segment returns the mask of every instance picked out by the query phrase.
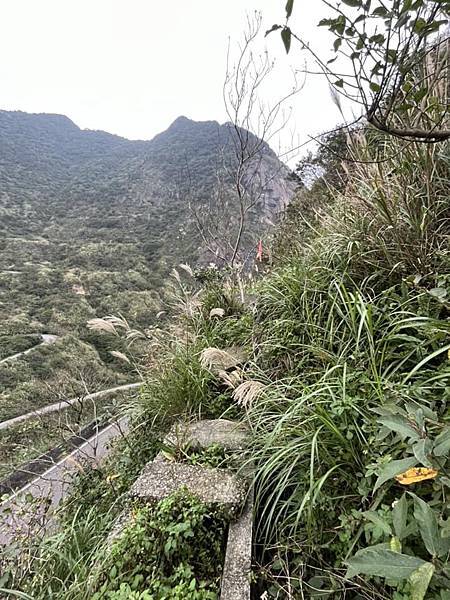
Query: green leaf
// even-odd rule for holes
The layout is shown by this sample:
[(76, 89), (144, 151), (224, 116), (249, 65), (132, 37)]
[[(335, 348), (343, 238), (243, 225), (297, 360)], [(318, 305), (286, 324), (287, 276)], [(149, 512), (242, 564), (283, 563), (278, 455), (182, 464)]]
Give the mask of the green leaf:
[(446, 427), (435, 439), (434, 441), (433, 454), (438, 457), (447, 455), (450, 451), (450, 427)]
[(404, 2), (400, 10), (400, 14), (402, 14), (410, 10), (413, 3), (413, 0), (404, 0)]
[(334, 86), (341, 88), (345, 87), (344, 86), (344, 80), (342, 79), (340, 79), (335, 82), (334, 81)]
[(343, 3), (351, 7), (361, 7), (362, 3), (362, 0), (342, 0)]
[(369, 38), (369, 42), (379, 45), (382, 45), (385, 41), (385, 36), (382, 34), (375, 34)]
[(404, 540), (407, 529), (408, 503), (407, 497), (405, 493), (399, 501), (395, 502), (393, 509), (393, 525), (396, 536), (400, 541)]
[(343, 35), (343, 34), (345, 30), (347, 21), (345, 17), (341, 14), (335, 21), (333, 25), (330, 29), (333, 31), (336, 31), (339, 35)]
[(286, 14), (286, 18), (289, 19), (292, 13), (294, 2), (294, 0), (287, 0), (286, 7), (285, 6)]
[(361, 34), (363, 35), (360, 35), (358, 41), (356, 45), (356, 50), (358, 51), (363, 49), (365, 42), (366, 37), (365, 34)]
[(411, 600), (422, 600), (424, 599), (430, 582), (435, 570), (435, 566), (428, 562), (421, 566), (415, 571), (410, 575), (409, 580), (411, 588)]
[(386, 55), (386, 59), (388, 63), (393, 63), (396, 61), (397, 57), (398, 54), (396, 50), (392, 49), (388, 49)]
[(430, 290), (429, 289), (429, 294), (433, 296), (434, 297), (441, 299), (445, 298), (447, 296), (447, 292), (446, 289), (437, 287), (439, 288), (434, 288)]
[(385, 464), (380, 471), (379, 475), (374, 488), (375, 492), (382, 484), (391, 479), (397, 475), (406, 471), (411, 468), (417, 465), (417, 460), (414, 456), (407, 459), (395, 460)]
[(281, 29), (283, 27), (280, 25), (274, 24), (270, 29), (265, 32), (265, 36), (267, 36), (268, 35), (274, 31)]
[(414, 494), (410, 493), (414, 500), (414, 516), (418, 524), (420, 533), (425, 546), (428, 552), (434, 557), (439, 557), (447, 553), (450, 549), (450, 538), (441, 538), (437, 517), (435, 513), (427, 503)]
[(421, 464), (426, 467), (433, 467), (433, 466), (430, 460), (430, 456), (432, 449), (432, 443), (429, 438), (425, 438), (420, 440), (412, 446), (413, 451), (415, 456), (420, 463)]
[(425, 29), (427, 25), (427, 21), (421, 17), (420, 17), (415, 21), (413, 29), (414, 32), (419, 34)]
[(389, 524), (383, 519), (374, 511), (366, 511), (362, 513), (363, 517), (372, 523), (380, 529), (387, 535), (391, 535), (391, 528)]
[(335, 53), (339, 49), (342, 43), (342, 39), (341, 38), (337, 38), (334, 42), (333, 46)]
[(390, 550), (395, 551), (393, 552), (401, 553), (402, 547), (402, 545), (399, 539), (399, 538), (394, 536), (394, 537), (391, 538), (390, 543)]
[(333, 592), (330, 588), (330, 581), (327, 577), (319, 576), (313, 576), (307, 583), (308, 588), (312, 599), (321, 598), (326, 600), (332, 596)]
[(377, 421), (389, 429), (399, 434), (403, 438), (411, 438), (417, 440), (419, 439), (419, 434), (410, 423), (407, 419), (399, 415), (393, 415), (389, 416), (383, 417)]
[(318, 24), (319, 27), (325, 26), (330, 27), (334, 24), (335, 24), (336, 20), (335, 19), (331, 19), (325, 18), (326, 19), (321, 19), (319, 23)]
[(379, 6), (381, 7), (378, 7), (373, 11), (372, 16), (382, 17), (383, 18), (387, 16), (388, 16), (389, 12), (387, 9), (388, 8), (383, 7)]
[(369, 547), (359, 551), (352, 558), (347, 561), (348, 568), (346, 577), (351, 578), (359, 574), (382, 577), (397, 581), (400, 581), (409, 577), (420, 567), (427, 563), (419, 558), (403, 554), (387, 549), (373, 547)]
[(446, 346), (439, 348), (427, 356), (418, 363), (407, 375), (403, 380), (401, 385), (403, 385), (418, 371), (426, 364), (433, 359), (439, 355), (448, 352), (450, 349), (450, 344), (447, 344)]
[(371, 90), (376, 93), (380, 91), (381, 88), (380, 85), (374, 82), (371, 82), (369, 87), (370, 87)]
[[(428, 87), (425, 86), (413, 94), (414, 101), (418, 103), (420, 102), (424, 99), (428, 92)], [(444, 289), (445, 294), (441, 297), (445, 297), (446, 293)], [(435, 288), (438, 289), (442, 289), (440, 288)]]
[(281, 32), (281, 37), (287, 54), (289, 53), (291, 45), (291, 31), (288, 27), (284, 27)]

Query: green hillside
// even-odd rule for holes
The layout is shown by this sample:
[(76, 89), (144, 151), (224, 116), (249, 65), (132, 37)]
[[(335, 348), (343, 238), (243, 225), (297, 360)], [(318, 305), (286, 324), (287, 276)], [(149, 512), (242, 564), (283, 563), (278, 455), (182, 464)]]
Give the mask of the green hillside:
[[(180, 262), (214, 259), (206, 254), (189, 210), (188, 199), (198, 206), (210, 202), (217, 176), (219, 153), (226, 149), (228, 165), (233, 161), (230, 129), (215, 122), (196, 123), (184, 117), (177, 119), (168, 130), (148, 142), (133, 142), (102, 132), (81, 130), (65, 117), (57, 115), (33, 115), (0, 111), (0, 275), (2, 283), (0, 301), (1, 333), (25, 333), (44, 328), (56, 333), (82, 326), (84, 317), (113, 311), (125, 313), (138, 324), (147, 324), (164, 279), (171, 267)], [(266, 199), (254, 211), (247, 243), (253, 243), (265, 227), (264, 218), (274, 215), (287, 202), (292, 186), (287, 186), (284, 197), (276, 197), (275, 206)], [(288, 171), (277, 172), (282, 166), (268, 146), (263, 145), (264, 158), (281, 182)]]
[[(32, 363), (37, 361), (35, 353), (16, 361), (0, 364), (0, 414), (5, 418), (47, 403), (45, 390), (41, 384), (76, 378), (75, 372), (86, 360), (97, 367), (99, 384), (105, 382), (105, 370), (109, 370), (111, 383), (116, 383), (115, 369), (120, 371), (122, 379), (130, 376), (125, 365), (111, 356), (110, 351), (123, 349), (121, 345), (105, 348), (102, 337), (86, 328), (88, 320), (110, 314), (122, 314), (135, 327), (149, 327), (162, 307), (167, 275), (179, 262), (206, 263), (217, 260), (204, 246), (189, 205), (194, 205), (200, 212), (220, 210), (214, 205), (218, 171), (226, 166), (231, 169), (235, 160), (232, 128), (213, 122), (195, 122), (181, 116), (168, 129), (150, 141), (130, 141), (104, 132), (81, 130), (65, 116), (0, 111), (0, 343), (3, 357), (25, 348), (30, 335), (49, 332), (62, 338), (52, 350), (58, 352), (64, 347), (74, 349), (73, 336), (81, 342), (72, 365), (60, 361), (58, 369), (45, 360), (37, 373)], [(262, 144), (261, 160), (274, 175), (274, 181), (249, 216), (243, 248), (250, 249), (288, 200), (294, 186), (287, 179), (288, 171), (268, 146)], [(228, 228), (235, 218), (231, 180), (227, 178), (219, 201), (225, 205), (223, 222)], [(97, 356), (93, 362), (87, 358), (92, 350)], [(273, 189), (277, 185), (284, 190), (284, 195)]]
[[(0, 558), (0, 597), (45, 600), (450, 600), (450, 133), (448, 103), (450, 86), (450, 0), (323, 0), (320, 27), (328, 31), (331, 45), (324, 47), (321, 35), (304, 37), (304, 2), (280, 0), (281, 19), (267, 29), (260, 12), (248, 17), (235, 68), (229, 60), (223, 100), (236, 121), (250, 123), (253, 110), (263, 130), (284, 107), (273, 97), (265, 104), (258, 94), (274, 66), (268, 54), (256, 56), (254, 41), (276, 38), (301, 73), (322, 75), (345, 123), (323, 134), (292, 174), (252, 133), (212, 122), (195, 123), (182, 116), (150, 142), (128, 142), (103, 133), (82, 132), (61, 117), (4, 114), (19, 148), (28, 118), (38, 127), (22, 153), (7, 151), (2, 177), (25, 182), (25, 191), (11, 185), (0, 204), (9, 224), (3, 240), (1, 301), (5, 348), (0, 356), (29, 349), (39, 331), (56, 335), (14, 361), (0, 360), (0, 408), (6, 415), (44, 400), (46, 386), (58, 393), (136, 378), (135, 395), (101, 408), (101, 419), (115, 417), (106, 446), (100, 442), (94, 461), (73, 453), (64, 460), (74, 477), (54, 510), (42, 482), (62, 470), (59, 463), (5, 501)], [(0, 430), (0, 453), (12, 463), (32, 456), (28, 447), (55, 444), (54, 422), (37, 419), (15, 429)], [(75, 403), (65, 428), (82, 427), (98, 408)], [(241, 171), (236, 145), (242, 134), (245, 147), (260, 147), (258, 158)], [(244, 229), (242, 248), (233, 247), (226, 230)], [(267, 181), (264, 191), (246, 205), (241, 196), (254, 193), (260, 178)], [(30, 216), (29, 231), (20, 230), (21, 212)], [(58, 161), (54, 182), (49, 173)]]

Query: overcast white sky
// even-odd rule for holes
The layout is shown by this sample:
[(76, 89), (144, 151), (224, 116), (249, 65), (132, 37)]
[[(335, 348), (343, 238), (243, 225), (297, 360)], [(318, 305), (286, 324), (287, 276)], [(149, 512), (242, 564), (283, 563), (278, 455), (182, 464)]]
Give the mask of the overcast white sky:
[[(133, 139), (149, 139), (169, 126), (181, 114), (196, 120), (226, 120), (221, 93), (224, 75), (228, 36), (237, 41), (245, 27), (245, 15), (257, 9), (262, 11), (264, 28), (283, 20), (285, 0), (0, 0), (0, 107), (4, 109), (66, 114), (81, 128), (100, 129)], [(311, 77), (294, 103), (293, 124), (300, 139), (332, 127), (341, 119), (324, 81)], [(320, 0), (296, 0), (292, 27), (326, 48), (332, 43), (325, 31), (315, 26), (322, 16)], [(289, 57), (285, 56), (278, 33), (260, 40), (276, 58), (278, 71), (267, 93), (276, 95), (288, 77), (289, 64), (300, 67), (303, 59), (294, 45)]]

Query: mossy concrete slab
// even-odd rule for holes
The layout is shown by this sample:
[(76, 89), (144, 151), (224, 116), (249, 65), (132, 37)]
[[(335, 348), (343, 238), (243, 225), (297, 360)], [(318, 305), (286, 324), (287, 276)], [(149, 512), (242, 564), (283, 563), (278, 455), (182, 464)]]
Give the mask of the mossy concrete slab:
[(248, 438), (248, 431), (243, 424), (223, 419), (216, 419), (214, 420), (203, 420), (198, 422), (177, 424), (173, 426), (164, 442), (170, 445), (178, 445), (183, 444), (205, 448), (216, 444), (228, 450), (235, 451), (243, 450), (247, 444)]
[(245, 500), (247, 487), (244, 481), (228, 471), (221, 469), (216, 469), (186, 464), (154, 461), (146, 466), (143, 471), (130, 490), (130, 497), (149, 502), (157, 502), (176, 492), (181, 488), (185, 488), (202, 502), (209, 505), (219, 505), (229, 510), (231, 514), (238, 514)]
[(251, 592), (251, 584), (250, 580), (252, 556), (252, 540), (253, 506), (252, 495), (249, 494), (243, 511), (237, 520), (231, 522), (229, 528), (223, 572), (222, 576), (220, 600), (250, 600)]

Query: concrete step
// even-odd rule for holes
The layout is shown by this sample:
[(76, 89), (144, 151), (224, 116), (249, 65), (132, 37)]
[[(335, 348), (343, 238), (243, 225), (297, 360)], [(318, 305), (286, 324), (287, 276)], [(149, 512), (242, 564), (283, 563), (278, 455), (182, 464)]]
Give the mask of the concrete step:
[(157, 502), (171, 495), (181, 488), (185, 488), (207, 505), (219, 505), (230, 511), (230, 515), (238, 514), (244, 502), (247, 490), (247, 486), (244, 480), (224, 469), (215, 469), (181, 463), (172, 463), (168, 461), (156, 461), (147, 465), (131, 488), (129, 493), (130, 497), (148, 502)]
[(175, 424), (167, 436), (164, 441), (168, 445), (176, 446), (179, 445), (187, 445), (205, 448), (216, 444), (221, 446), (227, 450), (236, 451), (243, 450), (247, 444), (248, 432), (246, 428), (242, 424), (224, 419), (216, 419), (214, 420), (205, 420), (188, 423)]

